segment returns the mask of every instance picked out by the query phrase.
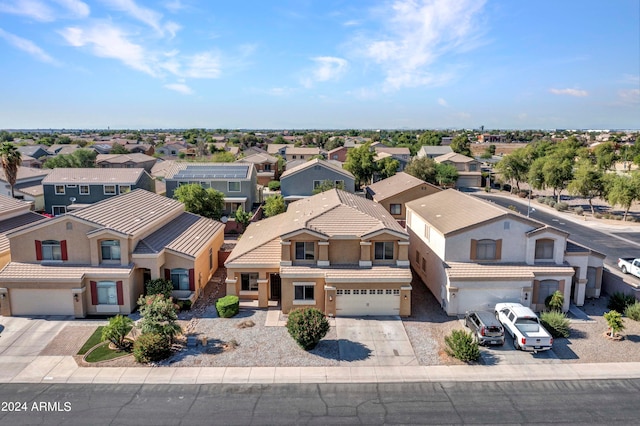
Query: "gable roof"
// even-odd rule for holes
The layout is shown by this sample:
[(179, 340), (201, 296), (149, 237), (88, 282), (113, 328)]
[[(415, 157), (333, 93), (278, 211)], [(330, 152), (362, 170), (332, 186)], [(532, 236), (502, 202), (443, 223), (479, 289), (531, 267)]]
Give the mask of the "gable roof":
[(375, 151), (379, 153), (383, 153), (381, 152), (387, 153), (393, 155), (410, 155), (410, 151), (408, 147), (388, 147), (383, 145), (379, 145), (374, 147)]
[(278, 158), (269, 154), (265, 152), (266, 153), (257, 153), (249, 155), (236, 161), (236, 162), (257, 164), (266, 163), (274, 164), (278, 162)]
[(446, 154), (435, 157), (434, 161), (441, 163), (445, 161), (450, 161), (456, 163), (465, 163), (469, 162), (476, 161), (475, 159), (455, 152), (451, 152)]
[(433, 155), (437, 156), (442, 155), (453, 152), (450, 146), (438, 146), (424, 145), (418, 150), (417, 155), (419, 157)]
[(421, 186), (430, 186), (439, 191), (440, 188), (408, 174), (403, 172), (399, 172), (392, 176), (374, 183), (366, 187), (366, 191), (373, 196), (373, 199), (378, 202), (401, 193), (410, 189)]
[(9, 241), (6, 235), (8, 233), (23, 226), (32, 224), (44, 220), (48, 220), (48, 218), (35, 212), (28, 211), (26, 213), (3, 220), (0, 220), (0, 253), (10, 249)]
[(111, 163), (120, 164), (128, 162), (133, 162), (135, 163), (151, 161), (156, 161), (155, 157), (150, 156), (142, 153), (131, 153), (129, 154), (98, 154), (96, 158), (96, 163), (106, 162)]
[(43, 185), (46, 184), (125, 184), (136, 183), (146, 171), (142, 168), (55, 168), (42, 181)]
[(308, 169), (313, 167), (317, 165), (331, 170), (341, 174), (351, 179), (355, 179), (353, 175), (348, 171), (337, 166), (325, 160), (318, 159), (314, 159), (289, 169), (282, 173), (281, 178), (285, 178), (297, 173)]
[[(51, 169), (42, 169), (19, 166), (17, 176), (17, 181), (25, 179), (29, 179), (47, 176), (50, 173)], [(0, 167), (0, 180), (7, 181), (5, 173), (4, 168)]]

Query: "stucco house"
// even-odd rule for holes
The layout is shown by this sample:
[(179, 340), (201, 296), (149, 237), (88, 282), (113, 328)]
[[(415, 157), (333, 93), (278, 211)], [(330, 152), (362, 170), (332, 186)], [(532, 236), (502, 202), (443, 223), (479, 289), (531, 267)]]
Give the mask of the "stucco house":
[(408, 316), (411, 312), (411, 275), (408, 256), (409, 237), (406, 231), (377, 203), (344, 191), (334, 189), (289, 204), (287, 211), (280, 215), (250, 224), (225, 263), (227, 270), (227, 293), (248, 299), (257, 299), (260, 307), (268, 307), (268, 300), (279, 300), (284, 314), (297, 307), (316, 307), (331, 316), (368, 315), (395, 315)]
[(373, 183), (365, 188), (365, 193), (366, 197), (380, 204), (397, 220), (404, 224), (406, 214), (405, 203), (441, 191), (442, 189), (406, 173), (400, 172), (386, 179)]
[(255, 166), (257, 174), (257, 184), (265, 186), (271, 181), (277, 178), (276, 174), (278, 166), (278, 157), (273, 156), (266, 153), (258, 153), (247, 156), (236, 161), (239, 163), (249, 163)]
[[(44, 210), (44, 193), (42, 185), (43, 179), (50, 173), (49, 169), (32, 168), (19, 165), (16, 182), (14, 188), (14, 194), (16, 198), (32, 203), (35, 211), (40, 211)], [(4, 169), (0, 166), (0, 195), (5, 195), (11, 198), (11, 189), (5, 174)]]
[(416, 158), (423, 158), (425, 157), (433, 159), (436, 157), (447, 154), (454, 153), (450, 146), (438, 146), (424, 145), (416, 152)]
[(145, 282), (149, 280), (163, 277), (173, 281), (175, 298), (195, 300), (218, 267), (217, 254), (223, 242), (223, 225), (216, 221), (186, 212), (183, 203), (140, 189), (92, 205), (65, 215), (23, 226), (7, 234), (11, 251), (11, 261), (0, 272), (0, 315), (70, 315), (80, 318), (95, 314), (128, 314), (135, 310)]
[(482, 181), (481, 164), (473, 158), (453, 152), (451, 153), (442, 155), (434, 158), (434, 161), (441, 164), (449, 164), (455, 167), (458, 173), (458, 177), (455, 183), (455, 188), (467, 188), (482, 187)]
[(564, 311), (568, 310), (570, 302), (582, 307), (586, 297), (600, 297), (604, 255), (569, 241), (567, 232), (540, 223), (510, 210), (455, 190), (449, 189), (407, 203), (407, 227), (410, 237), (410, 259), (412, 267), (424, 282), (448, 315), (461, 315), (470, 310), (492, 310), (497, 302), (518, 302), (537, 311), (545, 309), (545, 298), (558, 290), (564, 295)]
[(132, 153), (130, 154), (98, 154), (95, 161), (96, 167), (101, 168), (144, 168), (149, 174), (157, 161), (157, 158), (141, 153)]
[(44, 196), (45, 212), (54, 216), (64, 214), (69, 210), (81, 208), (105, 199), (137, 189), (144, 189), (155, 193), (155, 180), (142, 168), (121, 169), (103, 168), (54, 168), (42, 182)]
[(391, 157), (399, 162), (399, 166), (397, 171), (403, 171), (410, 160), (410, 156), (411, 157), (409, 148), (405, 147), (388, 147), (384, 145), (377, 145), (373, 148), (376, 153), (376, 161), (379, 161), (385, 158)]
[(303, 163), (282, 173), (280, 178), (281, 186), (281, 194), (287, 201), (291, 201), (311, 196), (314, 190), (325, 181), (328, 180), (337, 185), (342, 185), (342, 189), (351, 193), (355, 192), (355, 178), (350, 172), (325, 160), (315, 159)]
[[(35, 223), (47, 219), (47, 217), (31, 211), (32, 206), (31, 203), (26, 202), (2, 195), (0, 195), (0, 268), (4, 267), (11, 259), (9, 241), (5, 234), (22, 226)], [(3, 302), (0, 299), (0, 304)]]

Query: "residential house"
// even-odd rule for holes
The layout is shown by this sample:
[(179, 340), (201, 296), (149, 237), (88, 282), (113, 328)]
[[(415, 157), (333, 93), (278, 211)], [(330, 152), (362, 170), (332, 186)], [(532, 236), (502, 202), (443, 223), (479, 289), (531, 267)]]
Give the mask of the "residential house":
[[(34, 211), (40, 211), (44, 210), (44, 194), (42, 186), (43, 179), (49, 174), (50, 170), (46, 169), (32, 168), (19, 166), (16, 181), (14, 187), (14, 192), (15, 198), (32, 203)], [(11, 188), (6, 178), (4, 169), (0, 166), (0, 195), (5, 195), (11, 197)]]
[(379, 155), (384, 153), (392, 156), (392, 157), (400, 162), (401, 172), (404, 168), (409, 161), (411, 156), (410, 151), (408, 147), (388, 147), (384, 145), (378, 145), (374, 147), (375, 152)]
[(175, 162), (174, 166), (165, 173), (166, 197), (173, 198), (175, 190), (181, 185), (197, 183), (206, 188), (212, 188), (224, 194), (225, 207), (224, 214), (233, 214), (240, 206), (246, 211), (252, 211), (254, 203), (261, 203), (257, 188), (257, 173), (254, 165), (247, 163), (217, 163)]
[(76, 144), (52, 144), (47, 150), (53, 155), (66, 155), (73, 154), (76, 150), (81, 149), (80, 145)]
[(236, 161), (238, 163), (249, 163), (255, 166), (257, 174), (257, 184), (265, 186), (271, 181), (279, 177), (277, 173), (278, 165), (278, 158), (274, 156), (265, 153), (263, 154), (253, 154), (242, 158)]
[(141, 168), (150, 173), (157, 160), (155, 157), (140, 153), (133, 153), (129, 154), (101, 154), (97, 155), (95, 163), (97, 168)]
[(492, 310), (497, 302), (518, 302), (537, 311), (545, 310), (545, 299), (558, 290), (564, 295), (564, 311), (568, 310), (570, 302), (582, 306), (586, 297), (600, 297), (604, 255), (570, 242), (568, 233), (540, 223), (510, 210), (453, 189), (448, 189), (407, 203), (407, 227), (410, 237), (410, 261), (414, 271), (424, 282), (448, 315), (461, 315), (470, 310)]
[(408, 234), (379, 204), (347, 192), (335, 189), (289, 204), (286, 213), (250, 224), (226, 261), (227, 275), (227, 294), (237, 295), (242, 298), (257, 300), (260, 307), (268, 307), (268, 300), (279, 300), (284, 314), (297, 307), (315, 307), (330, 316), (367, 315), (394, 315), (407, 316), (411, 314), (411, 274), (408, 257)]
[(285, 153), (284, 157), (287, 162), (298, 160), (309, 160), (316, 156), (321, 154), (320, 148), (316, 147), (288, 147), (285, 149)]
[(113, 142), (109, 141), (102, 141), (100, 142), (90, 146), (90, 148), (94, 150), (99, 154), (109, 154), (111, 151), (113, 146)]
[[(9, 241), (5, 234), (11, 231), (22, 226), (35, 223), (48, 218), (32, 211), (32, 204), (2, 195), (0, 195), (0, 269), (4, 267), (11, 259), (11, 255)], [(0, 305), (2, 304), (2, 300), (0, 300)], [(0, 289), (0, 295), (2, 294)]]
[(43, 161), (38, 159), (36, 159), (27, 155), (22, 154), (21, 157), (21, 165), (25, 167), (32, 168), (41, 168), (43, 163)]
[(287, 201), (291, 201), (311, 196), (316, 188), (322, 184), (326, 180), (330, 181), (338, 187), (341, 186), (346, 191), (351, 193), (355, 192), (355, 178), (351, 173), (325, 160), (315, 159), (301, 164), (291, 169), (287, 169), (280, 177), (281, 187), (281, 194)]
[(223, 242), (223, 225), (216, 221), (186, 212), (183, 203), (140, 189), (107, 199), (80, 210), (14, 230), (8, 234), (13, 259), (0, 272), (0, 294), (4, 294), (0, 315), (73, 315), (78, 318), (94, 315), (128, 314), (136, 309), (138, 299), (143, 293), (143, 284), (150, 279), (165, 278), (173, 281), (175, 298), (193, 301), (201, 295), (204, 287), (218, 267), (217, 253)]
[(102, 200), (140, 188), (148, 191), (155, 192), (155, 181), (143, 168), (121, 169), (97, 168), (54, 168), (42, 182), (44, 194), (44, 201), (46, 213), (56, 216), (64, 214), (69, 210), (84, 207)]
[(267, 150), (268, 154), (276, 156), (277, 155), (278, 155), (284, 158), (285, 156), (286, 150), (289, 148), (294, 148), (294, 144), (268, 144), (267, 146)]
[(155, 153), (155, 149), (153, 145), (149, 144), (142, 143), (136, 142), (128, 143), (123, 146), (126, 150), (133, 154), (137, 153), (140, 154), (144, 154), (150, 156)]
[(467, 188), (482, 187), (482, 179), (481, 166), (480, 162), (473, 158), (460, 154), (452, 152), (452, 153), (442, 155), (434, 158), (434, 161), (441, 164), (449, 164), (455, 167), (458, 172), (458, 177), (455, 183), (455, 188)]
[(17, 149), (23, 156), (28, 156), (37, 159), (45, 159), (51, 155), (48, 149), (49, 147), (45, 145), (26, 145), (24, 146), (18, 146)]
[(403, 172), (400, 172), (388, 178), (374, 183), (365, 188), (365, 197), (381, 205), (397, 220), (404, 226), (406, 215), (405, 203), (440, 191), (443, 189)]
[(168, 143), (162, 146), (155, 148), (155, 151), (161, 155), (170, 156), (178, 156), (180, 151), (187, 148), (187, 144), (183, 142), (174, 142), (172, 143)]
[(328, 160), (333, 160), (338, 161), (343, 163), (346, 161), (349, 148), (345, 147), (346, 146), (341, 146), (328, 151), (327, 156)]
[(423, 158), (425, 157), (433, 159), (442, 155), (453, 153), (453, 151), (450, 146), (439, 146), (423, 145), (416, 154), (416, 158)]

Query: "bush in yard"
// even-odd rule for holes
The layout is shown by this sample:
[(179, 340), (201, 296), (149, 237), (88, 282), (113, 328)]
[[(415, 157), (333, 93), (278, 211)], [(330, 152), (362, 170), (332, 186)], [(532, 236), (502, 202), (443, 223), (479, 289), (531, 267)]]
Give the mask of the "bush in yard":
[(629, 318), (635, 321), (640, 321), (640, 302), (635, 302), (635, 303), (628, 306), (627, 307), (624, 312), (624, 315)]
[(541, 322), (544, 327), (549, 331), (554, 338), (565, 337), (565, 338), (569, 337), (570, 333), (570, 322), (565, 313), (555, 310), (547, 312), (542, 312), (540, 316)]
[(138, 337), (134, 343), (133, 354), (136, 362), (143, 363), (153, 362), (162, 360), (166, 358), (170, 355), (170, 342), (168, 338), (160, 334), (154, 333), (147, 333)]
[(555, 205), (555, 209), (558, 211), (566, 211), (570, 208), (569, 207), (568, 203), (564, 202), (560, 202)]
[(121, 315), (117, 315), (109, 319), (109, 324), (103, 327), (101, 337), (102, 341), (109, 341), (119, 349), (125, 349), (127, 342), (125, 341), (125, 337), (129, 332), (133, 325), (133, 321), (129, 318)]
[(620, 292), (614, 292), (610, 297), (607, 306), (608, 309), (617, 311), (618, 313), (625, 312), (626, 308), (631, 305), (637, 302), (637, 301), (633, 295)]
[(145, 285), (146, 294), (149, 295), (163, 294), (167, 300), (171, 295), (173, 290), (173, 285), (172, 281), (164, 279), (153, 279), (146, 282)]
[(161, 294), (148, 296), (141, 297), (138, 301), (140, 315), (142, 317), (138, 325), (143, 334), (152, 333), (161, 335), (167, 338), (170, 343), (175, 337), (183, 331), (177, 321), (176, 307), (171, 298), (166, 298)]
[(575, 214), (581, 216), (584, 214), (584, 209), (580, 206), (576, 207), (574, 209)]
[(308, 350), (315, 348), (318, 343), (327, 333), (330, 327), (328, 321), (323, 313), (319, 310), (315, 308), (302, 308), (292, 310), (289, 314), (286, 326), (290, 334), (293, 338), (303, 349)]
[(239, 313), (239, 298), (233, 295), (229, 295), (219, 299), (216, 303), (216, 309), (220, 317), (225, 318), (229, 318), (234, 316)]
[(480, 358), (480, 352), (478, 343), (470, 333), (463, 330), (453, 330), (450, 335), (445, 336), (445, 340), (446, 346), (445, 350), (447, 354), (465, 362), (476, 361)]
[(625, 328), (622, 316), (620, 313), (614, 310), (612, 310), (604, 314), (604, 318), (607, 322), (611, 333), (610, 335), (612, 338), (616, 336), (614, 335)]
[(273, 180), (275, 181), (271, 181), (268, 183), (268, 187), (270, 191), (276, 191), (280, 190), (280, 185), (281, 187), (280, 181), (277, 181)]
[(556, 311), (561, 312), (564, 302), (564, 297), (562, 293), (558, 290), (545, 298), (545, 305), (548, 309), (552, 311)]

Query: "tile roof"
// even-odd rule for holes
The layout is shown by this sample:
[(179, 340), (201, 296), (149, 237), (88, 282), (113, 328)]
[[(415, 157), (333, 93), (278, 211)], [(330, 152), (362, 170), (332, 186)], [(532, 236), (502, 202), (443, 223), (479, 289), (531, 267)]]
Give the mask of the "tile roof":
[(137, 189), (128, 193), (106, 199), (79, 210), (67, 213), (67, 216), (75, 217), (124, 234), (135, 235), (143, 229), (153, 225), (159, 226), (175, 216), (179, 212), (184, 211), (184, 205), (177, 200), (168, 198), (142, 189)]
[(383, 152), (386, 153), (394, 155), (410, 155), (410, 151), (408, 147), (388, 147), (383, 145), (379, 145), (374, 147), (375, 151), (381, 153)]
[(218, 179), (222, 180), (237, 179), (250, 179), (255, 168), (252, 164), (244, 164), (235, 162), (229, 163), (184, 162), (175, 162), (173, 167), (166, 170), (165, 179), (176, 179), (193, 180), (197, 179), (212, 180)]
[(308, 277), (324, 277), (327, 284), (348, 281), (363, 281), (368, 283), (381, 282), (394, 282), (407, 283), (411, 282), (412, 278), (411, 270), (407, 267), (387, 266), (375, 266), (364, 268), (355, 265), (343, 265), (327, 267), (307, 266), (282, 266), (280, 269), (280, 276), (285, 277), (289, 276), (294, 277), (310, 276)]
[(170, 160), (162, 160), (156, 162), (153, 166), (151, 170), (151, 176), (156, 177), (160, 177), (164, 178), (168, 172), (172, 171), (173, 168), (176, 167), (176, 161)]
[(286, 151), (286, 155), (316, 155), (320, 154), (320, 148), (316, 147), (297, 147), (293, 146), (295, 147), (287, 147)]
[(0, 194), (0, 219), (3, 215), (23, 210), (26, 211), (30, 211), (30, 204), (20, 200), (13, 198), (9, 196), (5, 196)]
[(143, 168), (56, 168), (51, 170), (48, 176), (43, 179), (43, 184), (129, 184), (136, 183), (145, 172)]
[(486, 264), (458, 262), (447, 262), (445, 265), (445, 272), (450, 279), (458, 281), (484, 281), (514, 279), (532, 279), (539, 276), (555, 274), (560, 275), (574, 275), (575, 271), (571, 266), (567, 265), (542, 264), (530, 265), (522, 263)]
[(34, 212), (28, 211), (26, 213), (3, 220), (0, 220), (0, 253), (10, 249), (8, 237), (6, 237), (6, 233), (20, 227), (44, 220), (47, 220), (48, 218)]
[[(48, 175), (51, 170), (47, 169), (42, 169), (19, 166), (17, 176), (17, 181), (25, 179), (29, 179), (37, 177), (44, 177)], [(6, 176), (4, 170), (4, 168), (0, 167), (0, 180), (6, 181)]]
[(279, 150), (283, 148), (295, 147), (294, 146), (293, 144), (268, 144), (267, 147), (267, 151), (268, 153), (273, 155), (278, 154)]
[(475, 159), (455, 152), (451, 152), (446, 154), (435, 157), (434, 160), (439, 163), (446, 161), (450, 161), (456, 163), (465, 163), (469, 162), (476, 161)]
[(71, 265), (49, 264), (34, 264), (28, 263), (10, 262), (0, 272), (0, 282), (32, 282), (36, 280), (43, 282), (74, 281), (79, 282), (86, 277), (99, 278), (97, 277), (114, 278), (120, 277), (125, 278), (130, 275), (134, 266), (133, 264), (125, 266), (116, 265), (112, 266)]
[(265, 153), (256, 153), (240, 159), (235, 162), (244, 162), (257, 164), (264, 163), (269, 163), (273, 164), (278, 162), (278, 158), (272, 155)]
[(325, 160), (317, 159), (312, 159), (314, 160), (307, 161), (290, 169), (288, 169), (282, 173), (281, 178), (287, 177), (299, 172), (313, 167), (317, 165), (332, 170), (352, 179), (355, 179), (353, 175), (345, 169), (341, 168), (336, 165)]
[(156, 161), (156, 158), (142, 153), (131, 153), (129, 154), (98, 154), (96, 158), (96, 163), (106, 162), (111, 163), (118, 164), (122, 164), (128, 162), (139, 162)]
[(430, 186), (439, 191), (441, 190), (440, 188), (408, 174), (403, 172), (399, 172), (389, 178), (381, 180), (372, 184), (367, 187), (368, 192), (373, 195), (373, 199), (378, 202), (401, 193), (407, 190), (420, 186)]
[(30, 182), (23, 182), (14, 186), (15, 191), (18, 191), (25, 194), (35, 197), (40, 196), (44, 194), (44, 189), (41, 183), (37, 183), (32, 181)]
[(199, 216), (191, 213), (185, 212), (145, 238), (140, 241), (132, 254), (159, 253), (164, 249), (168, 249), (173, 251), (195, 257), (200, 250), (209, 243), (211, 239), (224, 228), (223, 224), (214, 220)]

